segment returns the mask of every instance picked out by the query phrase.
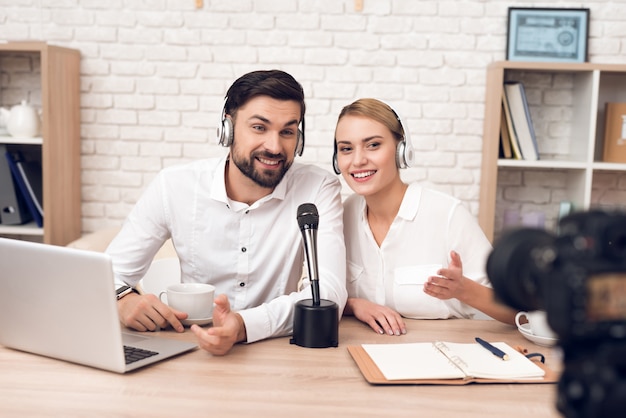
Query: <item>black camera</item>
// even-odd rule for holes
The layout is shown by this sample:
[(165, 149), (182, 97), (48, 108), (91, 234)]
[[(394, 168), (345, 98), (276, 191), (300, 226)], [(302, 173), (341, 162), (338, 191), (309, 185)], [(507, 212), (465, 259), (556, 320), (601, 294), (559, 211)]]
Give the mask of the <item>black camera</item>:
[(493, 287), (496, 298), (504, 304), (518, 310), (546, 310), (549, 325), (558, 336), (558, 344), (563, 352), (563, 372), (559, 381), (557, 408), (566, 417), (622, 417), (626, 412), (626, 213), (594, 211), (573, 213), (559, 221), (559, 233), (555, 235), (544, 230), (525, 228), (506, 231), (496, 242), (487, 262), (486, 270)]

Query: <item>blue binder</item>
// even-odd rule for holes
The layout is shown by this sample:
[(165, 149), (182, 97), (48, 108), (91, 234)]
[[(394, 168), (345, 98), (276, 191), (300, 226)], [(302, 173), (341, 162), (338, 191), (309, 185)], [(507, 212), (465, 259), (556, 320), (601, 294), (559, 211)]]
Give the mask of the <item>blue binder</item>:
[(7, 154), (7, 148), (5, 144), (0, 144), (0, 223), (6, 225), (18, 225), (28, 222), (32, 219), (26, 203), (21, 193), (16, 186), (8, 161), (5, 157)]
[(33, 183), (26, 176), (22, 168), (20, 169), (19, 165), (23, 164), (23, 159), (20, 153), (8, 151), (5, 155), (13, 177), (15, 184), (17, 184), (18, 194), (20, 194), (25, 202), (30, 214), (35, 221), (38, 227), (43, 227), (43, 212), (38, 211), (38, 206), (41, 207), (41, 202), (35, 203), (36, 196), (32, 193), (33, 187), (29, 184)]

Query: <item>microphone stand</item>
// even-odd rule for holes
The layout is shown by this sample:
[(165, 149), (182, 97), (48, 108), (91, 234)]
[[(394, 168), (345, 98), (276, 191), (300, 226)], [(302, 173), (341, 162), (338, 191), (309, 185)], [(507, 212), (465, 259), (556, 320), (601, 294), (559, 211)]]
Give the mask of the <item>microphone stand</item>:
[(317, 259), (316, 235), (319, 219), (315, 205), (311, 204), (302, 204), (298, 209), (298, 221), (302, 234), (312, 295), (312, 299), (299, 300), (294, 307), (294, 315), (293, 336), (289, 343), (310, 348), (338, 347), (338, 306), (335, 302), (320, 298), (319, 281)]

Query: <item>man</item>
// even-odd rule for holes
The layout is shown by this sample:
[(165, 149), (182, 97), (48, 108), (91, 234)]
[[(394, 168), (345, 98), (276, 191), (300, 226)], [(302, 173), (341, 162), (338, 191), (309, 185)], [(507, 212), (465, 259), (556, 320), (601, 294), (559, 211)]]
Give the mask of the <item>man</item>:
[[(342, 313), (347, 297), (345, 282), (345, 252), (339, 180), (316, 166), (294, 163), (295, 155), (301, 155), (304, 143), (304, 120), (305, 106), (303, 88), (292, 76), (279, 70), (250, 72), (236, 80), (227, 93), (217, 140), (230, 148), (227, 158), (203, 160), (163, 170), (147, 189), (129, 215), (120, 232), (106, 251), (113, 257), (116, 287), (135, 286), (149, 267), (153, 257), (166, 239), (171, 238), (180, 260), (182, 281), (210, 283), (217, 287), (212, 327), (203, 329), (194, 324), (191, 328), (202, 348), (216, 355), (226, 354), (237, 342), (251, 342), (292, 332), (294, 303), (311, 297), (310, 289), (297, 290), (304, 260), (301, 234), (296, 219), (297, 209), (301, 203), (314, 203), (321, 215), (317, 237), (321, 297), (337, 303)], [(121, 320), (126, 326), (140, 331), (153, 330), (170, 325), (181, 333), (184, 328), (179, 320), (186, 319), (186, 313), (172, 310), (154, 295), (131, 292), (120, 298), (117, 304)]]

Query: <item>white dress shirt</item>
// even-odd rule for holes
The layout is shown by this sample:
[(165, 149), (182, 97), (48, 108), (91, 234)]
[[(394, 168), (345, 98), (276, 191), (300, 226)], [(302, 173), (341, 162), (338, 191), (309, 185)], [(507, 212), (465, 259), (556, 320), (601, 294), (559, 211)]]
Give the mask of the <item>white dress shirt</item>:
[(337, 303), (342, 313), (347, 297), (345, 282), (345, 248), (343, 236), (343, 210), (340, 193), (341, 185), (337, 178), (318, 167), (294, 163), (271, 194), (250, 205), (230, 200), (227, 196), (224, 177), (226, 158), (198, 161), (162, 170), (146, 190), (129, 215), (120, 231), (107, 250), (113, 260), (116, 285), (128, 284), (135, 287), (147, 270), (154, 256), (166, 239), (171, 238), (180, 261), (182, 282), (211, 283), (216, 286), (216, 294), (226, 294), (233, 310), (241, 314), (245, 323), (248, 342), (291, 333), (293, 326), (293, 305), (299, 300), (312, 298), (309, 287), (297, 292), (297, 285), (302, 273), (304, 258), (302, 235), (297, 222), (297, 208), (302, 203), (315, 203), (320, 217), (317, 239), (320, 297)]
[(380, 247), (376, 243), (367, 220), (365, 198), (356, 194), (349, 197), (344, 204), (344, 227), (348, 261), (347, 284), (349, 297), (362, 298), (390, 307), (406, 318), (431, 319), (458, 317), (471, 318), (479, 312), (455, 299), (441, 300), (425, 294), (422, 286), (438, 268), (447, 267), (450, 261), (449, 251), (454, 250), (460, 254), (465, 276), (483, 285), (490, 286), (485, 271), (486, 260), (492, 247), (474, 218), (460, 201), (446, 194), (423, 188), (416, 184), (409, 184), (398, 213)]

